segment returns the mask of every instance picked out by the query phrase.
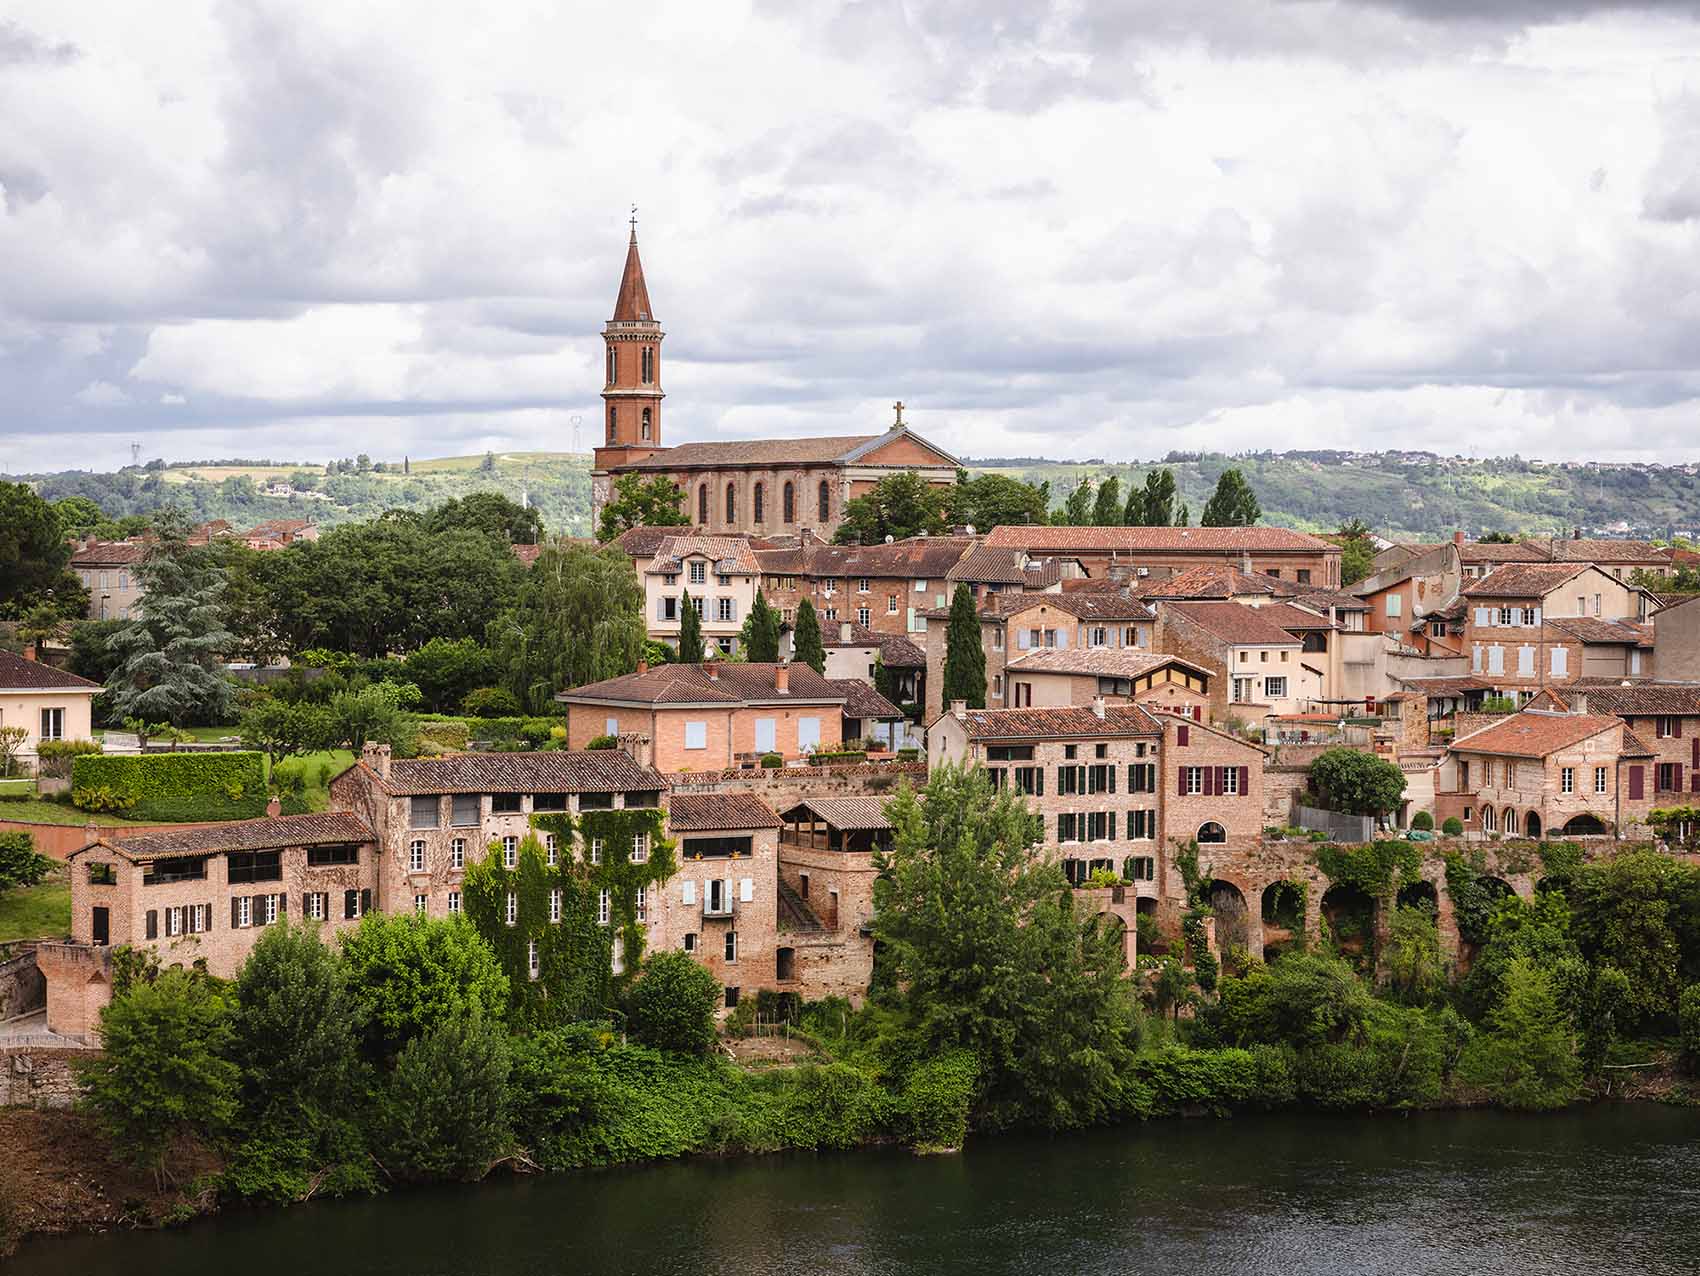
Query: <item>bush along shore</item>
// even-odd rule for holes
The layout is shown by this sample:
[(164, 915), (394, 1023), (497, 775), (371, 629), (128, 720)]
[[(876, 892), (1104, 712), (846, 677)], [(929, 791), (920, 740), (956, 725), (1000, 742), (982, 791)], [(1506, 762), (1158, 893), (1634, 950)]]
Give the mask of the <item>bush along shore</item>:
[[(1041, 857), (1034, 817), (977, 771), (935, 770), (924, 806), (906, 787), (888, 804), (895, 835), (875, 891), (880, 958), (866, 1006), (762, 997), (764, 1016), (790, 1024), (786, 1038), (738, 1041), (757, 1017), (754, 997), (717, 1023), (720, 988), (682, 952), (642, 953), (640, 928), (597, 924), (598, 869), (567, 858), (552, 866), (528, 837), (512, 870), (490, 855), (467, 873), (467, 917), (369, 916), (333, 948), (307, 927), (271, 927), (233, 982), (120, 955), (100, 1053), (80, 1065), (85, 1094), (77, 1114), (10, 1111), (0, 1118), (0, 1150), (21, 1145), (29, 1129), (54, 1123), (65, 1161), (25, 1176), (16, 1157), (0, 1165), (0, 1224), (11, 1241), (34, 1228), (177, 1221), (226, 1204), (292, 1202), (507, 1172), (575, 1170), (669, 1158), (898, 1144), (926, 1152), (960, 1148), (969, 1136), (1023, 1128), (1057, 1131), (1167, 1116), (1279, 1110), (1391, 1112), (1476, 1103), (1543, 1111), (1626, 1089), (1687, 1102), (1700, 1038), (1700, 869), (1648, 850), (1587, 864), (1573, 846), (1544, 846), (1548, 888), (1530, 902), (1495, 894), (1461, 857), (1448, 884), (1473, 958), (1461, 979), (1443, 963), (1432, 911), (1397, 907), (1379, 953), (1329, 938), (1264, 963), (1230, 950), (1220, 964), (1202, 945), (1208, 888), (1191, 847), (1176, 853), (1189, 901), (1175, 953), (1147, 956), (1129, 979), (1119, 935), (1083, 912), (1059, 870)], [(523, 903), (557, 890), (560, 914), (537, 974), (495, 902), (511, 891)], [(1399, 843), (1352, 851), (1367, 889), (1390, 905), (1415, 861)], [(102, 1210), (48, 1209), (96, 1173), (113, 1175)], [(614, 977), (610, 960), (616, 930), (633, 959)]]

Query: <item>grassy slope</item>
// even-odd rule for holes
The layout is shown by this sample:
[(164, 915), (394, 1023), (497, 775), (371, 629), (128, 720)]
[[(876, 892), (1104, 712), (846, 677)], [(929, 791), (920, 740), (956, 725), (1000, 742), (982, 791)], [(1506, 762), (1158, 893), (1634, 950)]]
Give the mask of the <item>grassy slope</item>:
[(59, 870), (54, 877), (35, 887), (15, 889), (0, 894), (0, 942), (65, 935), (69, 933), (71, 904), (69, 882), (65, 879), (63, 870)]

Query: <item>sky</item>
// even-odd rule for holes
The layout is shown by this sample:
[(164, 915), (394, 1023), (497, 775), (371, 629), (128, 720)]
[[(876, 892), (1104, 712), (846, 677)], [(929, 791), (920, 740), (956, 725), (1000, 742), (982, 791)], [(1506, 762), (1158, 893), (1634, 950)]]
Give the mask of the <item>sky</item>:
[(643, 5), (533, 3), (7, 0), (0, 7), (0, 470), (116, 469), (139, 442), (143, 459), (418, 457), (572, 448), (576, 420), (588, 449), (600, 423), (601, 324), (611, 315), (634, 203), (650, 296), (663, 325), (664, 441), (878, 432), (902, 398), (907, 424), (959, 456), (1147, 459), (1175, 450), (1426, 449), (1447, 454), (1670, 461), (1700, 459), (1700, 3), (1435, 0), (655, 0)]

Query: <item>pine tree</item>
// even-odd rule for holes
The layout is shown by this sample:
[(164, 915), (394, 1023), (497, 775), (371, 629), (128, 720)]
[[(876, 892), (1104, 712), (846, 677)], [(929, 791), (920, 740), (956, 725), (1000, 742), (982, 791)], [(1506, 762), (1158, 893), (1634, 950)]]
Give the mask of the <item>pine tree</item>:
[(748, 661), (760, 663), (776, 662), (779, 658), (780, 618), (778, 611), (766, 605), (763, 593), (758, 589), (753, 606), (746, 619), (740, 635), (741, 646)]
[(1252, 526), (1261, 516), (1261, 509), (1255, 494), (1239, 469), (1231, 468), (1222, 473), (1203, 511), (1201, 526), (1220, 527), (1232, 526), (1241, 527)]
[(817, 614), (810, 600), (803, 599), (798, 608), (794, 632), (794, 659), (814, 669), (816, 673), (825, 675), (825, 658), (823, 642)]
[(972, 595), (966, 584), (958, 584), (953, 598), (947, 630), (942, 699), (946, 708), (959, 699), (972, 708), (985, 708), (986, 684), (985, 656), (977, 613)]
[(701, 664), (703, 659), (703, 642), (701, 620), (687, 589), (680, 599), (680, 630), (678, 642), (678, 662), (684, 664)]
[(1063, 525), (1074, 526), (1091, 526), (1093, 521), (1094, 505), (1093, 487), (1090, 480), (1082, 477), (1068, 495), (1060, 521)]
[(1098, 489), (1094, 506), (1093, 523), (1098, 526), (1113, 526), (1122, 525), (1124, 521), (1124, 509), (1121, 497), (1119, 479), (1112, 475), (1101, 483)]

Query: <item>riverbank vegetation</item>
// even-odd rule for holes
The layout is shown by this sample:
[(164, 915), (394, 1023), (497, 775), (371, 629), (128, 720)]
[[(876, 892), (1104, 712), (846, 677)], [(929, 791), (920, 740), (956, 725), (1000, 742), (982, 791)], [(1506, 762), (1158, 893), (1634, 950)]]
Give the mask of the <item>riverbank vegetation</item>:
[[(1588, 1098), (1625, 1061), (1700, 1064), (1700, 869), (1649, 851), (1589, 864), (1563, 844), (1543, 848), (1547, 886), (1531, 902), (1497, 894), (1461, 859), (1452, 886), (1471, 961), (1463, 974), (1443, 956), (1431, 906), (1395, 905), (1379, 951), (1300, 942), (1267, 964), (1230, 945), (1219, 962), (1202, 943), (1211, 885), (1191, 847), (1176, 854), (1189, 902), (1175, 953), (1146, 956), (1128, 979), (1119, 924), (1078, 907), (1083, 898), (1039, 852), (1036, 820), (1012, 793), (992, 791), (983, 772), (942, 767), (932, 775), (925, 803), (905, 787), (888, 805), (894, 835), (875, 890), (879, 960), (866, 1006), (749, 996), (721, 1023), (717, 982), (681, 952), (644, 953), (626, 917), (644, 874), (545, 851), (538, 837), (525, 839), (511, 868), (497, 850), (479, 866), (478, 907), (455, 919), (371, 915), (333, 947), (309, 927), (271, 926), (233, 982), (124, 957), (104, 1021), (105, 1054), (84, 1065), (85, 1109), (115, 1154), (185, 1200), (283, 1202), (489, 1173), (598, 1167), (665, 1158), (898, 1143), (922, 1150), (954, 1149), (973, 1133), (1032, 1127), (1058, 1131), (1172, 1115), (1268, 1110), (1397, 1111), (1462, 1103), (1546, 1110)], [(1391, 904), (1413, 849), (1394, 843), (1358, 851), (1326, 847), (1330, 871)], [(760, 1018), (783, 1027), (785, 1047), (760, 1064), (741, 1063), (738, 1038), (748, 1030)], [(511, 931), (501, 902), (560, 909), (559, 936), (537, 946), (527, 918)], [(568, 845), (586, 834), (571, 817), (551, 816), (548, 831)], [(618, 925), (597, 924), (601, 890), (610, 889)], [(627, 958), (623, 974), (609, 974), (617, 934)]]

